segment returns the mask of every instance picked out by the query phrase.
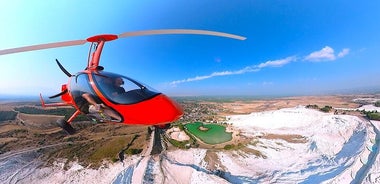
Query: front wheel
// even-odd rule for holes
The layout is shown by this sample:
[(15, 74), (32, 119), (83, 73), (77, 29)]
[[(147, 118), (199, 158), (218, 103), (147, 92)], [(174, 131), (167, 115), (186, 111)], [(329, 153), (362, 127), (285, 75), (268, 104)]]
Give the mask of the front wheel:
[(75, 129), (66, 121), (64, 119), (60, 119), (56, 121), (58, 122), (57, 123), (59, 127), (60, 127), (69, 134), (71, 135), (75, 133)]

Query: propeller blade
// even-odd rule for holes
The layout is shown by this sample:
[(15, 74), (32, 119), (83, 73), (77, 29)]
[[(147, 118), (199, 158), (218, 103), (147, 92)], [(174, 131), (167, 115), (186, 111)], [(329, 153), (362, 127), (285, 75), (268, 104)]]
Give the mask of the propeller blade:
[(66, 89), (60, 93), (57, 94), (49, 97), (50, 99), (58, 97), (62, 95), (63, 95), (69, 91)]
[(30, 51), (37, 50), (52, 48), (62, 47), (78, 45), (81, 45), (87, 42), (86, 40), (74, 40), (72, 41), (68, 41), (51, 43), (35, 45), (22, 47), (9, 49), (1, 50), (0, 51), (0, 55), (10, 54), (14, 53)]
[(56, 62), (60, 69), (69, 77), (73, 76), (61, 65), (61, 64), (58, 60), (57, 58), (56, 61)]
[(232, 34), (220, 32), (204, 30), (183, 29), (162, 29), (160, 30), (150, 30), (140, 31), (126, 32), (118, 35), (119, 38), (137, 36), (150, 35), (169, 34), (190, 34), (207, 35), (224, 37), (241, 40), (245, 40), (247, 38), (245, 37), (244, 37)]

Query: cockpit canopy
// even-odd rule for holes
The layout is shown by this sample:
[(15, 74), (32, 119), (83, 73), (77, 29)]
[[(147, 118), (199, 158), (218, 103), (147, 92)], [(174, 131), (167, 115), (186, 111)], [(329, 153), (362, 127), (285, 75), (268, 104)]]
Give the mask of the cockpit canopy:
[(94, 89), (90, 84), (89, 75), (93, 78), (93, 81), (96, 87), (105, 98), (115, 104), (135, 104), (154, 97), (160, 93), (153, 89), (147, 86), (128, 77), (113, 73), (101, 71), (97, 71), (90, 74), (85, 73), (81, 73), (77, 74), (71, 82), (71, 91), (78, 91), (83, 93), (87, 92), (97, 97)]

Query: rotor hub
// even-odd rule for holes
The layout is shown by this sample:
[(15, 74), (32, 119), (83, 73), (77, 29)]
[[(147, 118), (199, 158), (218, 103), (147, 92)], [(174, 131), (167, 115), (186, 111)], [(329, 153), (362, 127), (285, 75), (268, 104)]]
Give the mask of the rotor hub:
[(118, 36), (117, 35), (109, 34), (105, 34), (101, 35), (98, 35), (90, 37), (86, 39), (89, 42), (95, 42), (106, 41), (110, 41), (118, 39)]

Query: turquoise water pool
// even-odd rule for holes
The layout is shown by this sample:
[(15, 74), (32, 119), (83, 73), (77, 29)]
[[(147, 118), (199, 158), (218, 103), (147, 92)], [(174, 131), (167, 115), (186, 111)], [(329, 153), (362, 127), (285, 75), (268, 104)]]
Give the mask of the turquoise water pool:
[[(208, 144), (218, 144), (226, 142), (232, 140), (232, 133), (230, 133), (226, 132), (226, 127), (220, 125), (214, 124), (204, 124), (200, 122), (193, 122), (195, 123), (190, 123), (185, 125), (185, 126), (190, 133), (194, 135), (198, 138), (202, 140), (204, 142)], [(201, 130), (200, 127), (204, 127), (205, 129), (206, 130)]]

